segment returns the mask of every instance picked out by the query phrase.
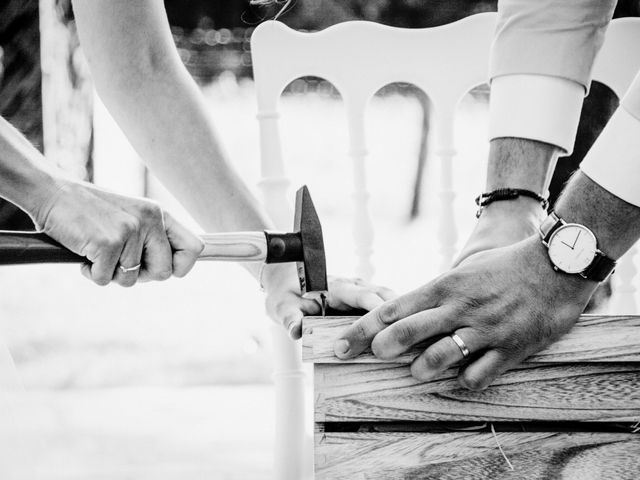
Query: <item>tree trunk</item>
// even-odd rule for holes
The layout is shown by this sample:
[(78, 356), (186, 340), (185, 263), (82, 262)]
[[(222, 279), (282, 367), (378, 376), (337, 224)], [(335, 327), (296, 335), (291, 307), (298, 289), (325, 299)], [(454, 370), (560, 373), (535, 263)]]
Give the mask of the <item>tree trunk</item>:
[[(51, 0), (9, 0), (0, 4), (0, 115), (21, 131), (49, 159), (77, 178), (91, 179), (92, 124), (92, 105), (93, 93), (86, 64), (78, 49), (78, 41), (74, 23), (69, 20), (70, 7), (68, 3)], [(10, 203), (0, 199), (0, 229), (32, 229), (33, 225), (28, 216), (18, 208)]]
[[(10, 0), (0, 4), (0, 50), (2, 58), (2, 69), (0, 73), (0, 115), (15, 126), (42, 152), (43, 138), (41, 83), (40, 62), (39, 29), (38, 0)], [(29, 229), (33, 226), (28, 216), (14, 205), (0, 198), (0, 229)]]
[(48, 159), (77, 179), (91, 180), (92, 167), (91, 163), (93, 136), (93, 88), (86, 60), (80, 49), (78, 37), (69, 0), (40, 0), (40, 39), (42, 66), (42, 84), (44, 136), (44, 151)]

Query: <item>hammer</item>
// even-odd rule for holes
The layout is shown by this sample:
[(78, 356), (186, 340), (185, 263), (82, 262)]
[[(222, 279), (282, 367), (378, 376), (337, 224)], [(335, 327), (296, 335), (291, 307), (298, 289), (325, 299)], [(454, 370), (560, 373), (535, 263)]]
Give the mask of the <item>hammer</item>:
[[(301, 291), (304, 298), (321, 300), (323, 307), (328, 289), (327, 282), (325, 253), (321, 225), (307, 187), (303, 186), (296, 192), (294, 227), (292, 233), (281, 233), (268, 231), (207, 234), (200, 236), (205, 245), (197, 260), (247, 262), (263, 262), (267, 264), (296, 262)], [(43, 263), (83, 263), (89, 261), (84, 257), (77, 255), (43, 233), (0, 231), (0, 265), (32, 264)]]

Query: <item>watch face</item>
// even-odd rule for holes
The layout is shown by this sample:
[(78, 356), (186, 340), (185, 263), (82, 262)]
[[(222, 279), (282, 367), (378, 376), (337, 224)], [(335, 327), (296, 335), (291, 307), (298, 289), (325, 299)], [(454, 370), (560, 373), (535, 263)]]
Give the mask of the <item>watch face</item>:
[(591, 231), (582, 225), (574, 224), (566, 224), (556, 230), (550, 239), (548, 245), (548, 250), (550, 258), (553, 264), (561, 270), (567, 273), (581, 273), (591, 264), (595, 256), (597, 248), (597, 243), (595, 237)]

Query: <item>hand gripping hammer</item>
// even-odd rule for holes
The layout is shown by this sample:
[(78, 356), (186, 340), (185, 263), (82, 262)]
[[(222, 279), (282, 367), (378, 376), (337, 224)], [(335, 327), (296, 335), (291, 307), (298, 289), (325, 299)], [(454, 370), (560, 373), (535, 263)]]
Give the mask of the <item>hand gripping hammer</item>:
[[(254, 262), (263, 261), (267, 264), (296, 262), (302, 295), (306, 298), (321, 300), (323, 304), (328, 290), (325, 255), (322, 231), (320, 222), (307, 187), (304, 186), (297, 191), (293, 232), (288, 233), (266, 232), (244, 232), (205, 234), (201, 236), (205, 246), (197, 260), (245, 262)], [(87, 259), (67, 249), (43, 233), (0, 231), (0, 265), (32, 264), (41, 263), (87, 263)]]

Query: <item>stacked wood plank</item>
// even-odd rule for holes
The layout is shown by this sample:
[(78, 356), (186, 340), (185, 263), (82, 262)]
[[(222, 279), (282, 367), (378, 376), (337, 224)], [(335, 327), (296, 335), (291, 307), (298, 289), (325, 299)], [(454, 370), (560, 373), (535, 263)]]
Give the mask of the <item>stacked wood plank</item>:
[(409, 364), (422, 350), (418, 347), (391, 363), (378, 360), (370, 352), (350, 361), (341, 361), (333, 355), (332, 342), (356, 317), (305, 318), (303, 336), (303, 357), (314, 366), (316, 440), (315, 461), (316, 479), (581, 479), (640, 479), (640, 436), (634, 433), (640, 418), (640, 316), (584, 316), (569, 334), (516, 369), (506, 373), (484, 392), (471, 392), (458, 386), (454, 368), (429, 382), (421, 383), (410, 377)]

